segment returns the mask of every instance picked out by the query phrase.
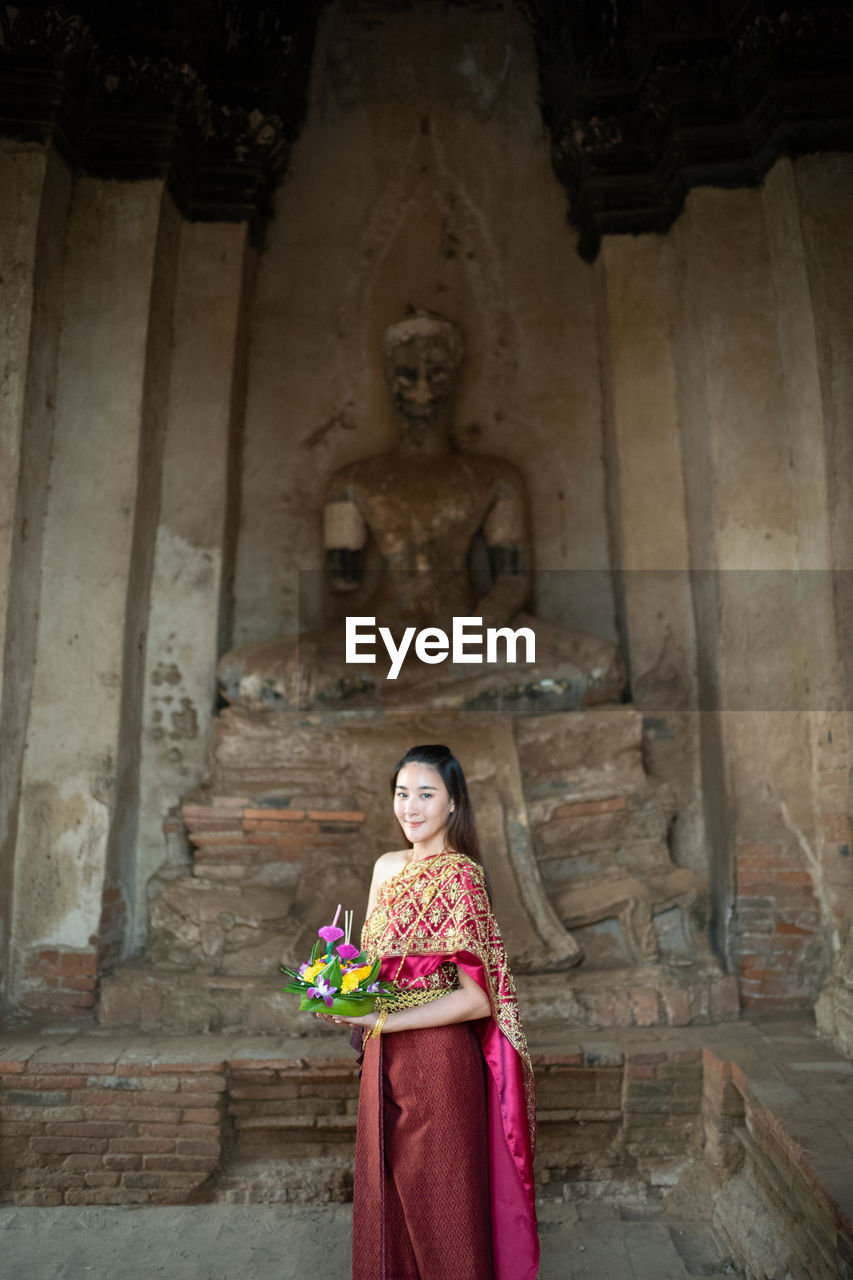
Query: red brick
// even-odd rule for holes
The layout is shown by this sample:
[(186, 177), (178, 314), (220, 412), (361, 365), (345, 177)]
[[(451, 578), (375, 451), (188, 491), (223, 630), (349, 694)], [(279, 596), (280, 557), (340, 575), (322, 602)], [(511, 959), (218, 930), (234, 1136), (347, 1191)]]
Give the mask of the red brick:
[(183, 1188), (191, 1189), (199, 1185), (206, 1175), (192, 1172), (164, 1172), (154, 1175), (160, 1179), (160, 1187), (178, 1189)]
[(11, 1193), (12, 1202), (16, 1205), (24, 1207), (54, 1207), (64, 1204), (64, 1194), (61, 1190), (35, 1189), (23, 1191), (15, 1191)]
[(61, 972), (79, 974), (96, 972), (97, 959), (95, 953), (73, 952), (60, 953), (58, 960), (58, 967)]
[(195, 1074), (193, 1075), (179, 1078), (179, 1089), (184, 1092), (197, 1092), (201, 1090), (209, 1090), (222, 1093), (226, 1088), (226, 1081), (223, 1074)]
[[(179, 1087), (179, 1077), (175, 1075), (151, 1075), (147, 1076), (138, 1076), (128, 1075), (121, 1077), (121, 1096), (128, 1097), (132, 1100), (137, 1099), (140, 1093), (176, 1094)], [(115, 1090), (118, 1077), (113, 1076), (104, 1086), (97, 1078), (90, 1078), (90, 1084), (94, 1086), (108, 1087)]]
[(131, 1107), (125, 1111), (125, 1118), (130, 1122), (138, 1123), (155, 1122), (170, 1124), (177, 1124), (181, 1117), (181, 1112), (171, 1108), (139, 1108)]
[(143, 1121), (138, 1124), (138, 1131), (140, 1136), (159, 1138), (177, 1138), (183, 1131), (184, 1126), (176, 1121), (172, 1123), (163, 1123)]
[(141, 1064), (129, 1062), (127, 1063), (118, 1062), (115, 1066), (113, 1074), (119, 1077), (148, 1077), (153, 1075), (155, 1070), (153, 1064)]
[(47, 1136), (30, 1138), (31, 1149), (37, 1152), (62, 1154), (78, 1152), (105, 1152), (107, 1148), (107, 1139), (79, 1137), (69, 1137)]
[(142, 1157), (138, 1154), (119, 1154), (107, 1153), (102, 1158), (102, 1162), (105, 1168), (112, 1170), (124, 1171), (140, 1169)]
[(84, 1175), (84, 1182), (86, 1186), (93, 1186), (110, 1187), (118, 1185), (120, 1176), (118, 1172), (113, 1172), (101, 1170), (88, 1172)]
[(218, 1156), (221, 1149), (221, 1144), (215, 1141), (192, 1139), (177, 1139), (177, 1154), (181, 1156)]
[(33, 1136), (44, 1132), (44, 1125), (36, 1121), (24, 1122), (26, 1121), (2, 1121), (0, 1124), (0, 1138), (4, 1137), (19, 1136)]
[(269, 820), (274, 813), (280, 822), (302, 821), (306, 816), (306, 810), (290, 809), (280, 809), (274, 810), (266, 809), (246, 808), (242, 815), (245, 820)]
[(286, 828), (281, 823), (274, 820), (262, 819), (247, 819), (243, 822), (243, 829), (246, 833), (256, 834), (265, 833), (285, 836), (289, 839), (297, 839), (303, 836), (316, 836), (321, 834), (321, 828), (317, 822), (307, 820), (289, 824)]
[(311, 819), (324, 822), (329, 821), (355, 823), (363, 823), (365, 816), (364, 812), (358, 811), (340, 811), (308, 810), (308, 817)]
[(59, 1013), (72, 1009), (87, 1009), (93, 1007), (94, 993), (64, 992), (58, 990), (54, 992), (29, 992), (24, 995), (22, 1002), (30, 1009), (52, 1011)]
[(217, 1108), (223, 1101), (221, 1094), (214, 1093), (209, 1092), (182, 1092), (177, 1095), (168, 1095), (170, 1104), (179, 1106), (183, 1109), (198, 1109)]
[(62, 1166), (63, 1169), (74, 1170), (89, 1171), (103, 1168), (107, 1157), (97, 1154), (91, 1154), (75, 1153), (65, 1157)]
[(48, 1121), (70, 1121), (81, 1120), (85, 1118), (83, 1108), (59, 1105), (46, 1106), (28, 1105), (5, 1105), (3, 1109), (4, 1122), (19, 1121), (34, 1121), (42, 1124)]
[(161, 1184), (161, 1178), (166, 1175), (153, 1172), (135, 1171), (130, 1172), (126, 1172), (121, 1175), (121, 1185), (126, 1187), (139, 1188), (146, 1188), (159, 1187)]
[(3, 1076), (3, 1083), (5, 1088), (37, 1090), (66, 1090), (78, 1088), (84, 1083), (84, 1077), (79, 1075), (22, 1074)]
[(112, 1138), (109, 1142), (109, 1154), (164, 1153), (173, 1152), (175, 1148), (175, 1140), (167, 1138), (135, 1137)]
[(89, 1121), (81, 1122), (54, 1122), (46, 1124), (45, 1128), (46, 1134), (69, 1136), (89, 1137), (93, 1138), (127, 1136), (128, 1130), (126, 1125), (119, 1123), (105, 1123)]
[(304, 1088), (311, 1088), (294, 1081), (288, 1081), (271, 1085), (252, 1085), (246, 1084), (232, 1085), (229, 1096), (233, 1100), (280, 1100), (298, 1098)]
[[(250, 1069), (232, 1068), (229, 1072), (232, 1082), (249, 1083), (260, 1085), (278, 1083), (278, 1073), (273, 1070)], [(535, 1058), (537, 1062), (543, 1059)]]
[(140, 1123), (139, 1128), (140, 1136), (162, 1137), (201, 1138), (209, 1140), (218, 1140), (221, 1134), (221, 1125), (201, 1125), (184, 1123), (178, 1124), (172, 1124)]
[(112, 1075), (114, 1070), (114, 1062), (59, 1061), (40, 1058), (34, 1055), (29, 1064), (29, 1071), (33, 1073), (44, 1074), (52, 1073), (64, 1077), (68, 1075), (79, 1075), (85, 1077), (91, 1075)]
[(173, 1091), (135, 1090), (120, 1091), (106, 1087), (98, 1089), (82, 1089), (73, 1093), (73, 1100), (81, 1105), (92, 1106), (112, 1106), (124, 1104), (128, 1109), (165, 1108), (172, 1110), (181, 1105), (188, 1105), (183, 1101), (188, 1095), (180, 1095)]
[(187, 1189), (179, 1189), (160, 1188), (153, 1189), (148, 1193), (149, 1197), (149, 1202), (153, 1205), (183, 1204), (188, 1202), (188, 1198), (191, 1188)]
[(87, 1188), (66, 1192), (65, 1201), (68, 1205), (111, 1204), (140, 1204), (148, 1202), (148, 1193), (142, 1189), (124, 1189), (119, 1186), (109, 1188)]
[(215, 1075), (220, 1074), (224, 1068), (226, 1064), (224, 1059), (213, 1061), (184, 1062), (177, 1064), (171, 1064), (167, 1062), (151, 1064), (155, 1074), (163, 1073), (184, 1075), (197, 1073)]
[(778, 883), (782, 884), (806, 886), (812, 889), (813, 885), (813, 880), (811, 875), (808, 871), (800, 870), (783, 870), (778, 873), (777, 878)]
[(96, 986), (97, 980), (94, 976), (89, 977), (80, 975), (69, 975), (62, 978), (62, 984), (63, 990), (94, 992)]
[(183, 1118), (185, 1123), (192, 1123), (205, 1124), (221, 1122), (222, 1117), (219, 1108), (189, 1108), (183, 1111)]
[(216, 1167), (218, 1161), (217, 1157), (209, 1156), (145, 1155), (143, 1159), (143, 1166), (146, 1170), (161, 1171), (209, 1171)]

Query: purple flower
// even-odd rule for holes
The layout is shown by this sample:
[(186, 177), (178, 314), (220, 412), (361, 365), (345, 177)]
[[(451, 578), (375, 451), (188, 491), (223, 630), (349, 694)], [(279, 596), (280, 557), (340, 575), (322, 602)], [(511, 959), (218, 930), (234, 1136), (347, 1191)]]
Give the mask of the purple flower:
[(374, 982), (369, 985), (366, 989), (368, 993), (374, 994), (376, 993), (380, 993), (382, 989), (378, 982)]
[(345, 943), (338, 946), (337, 950), (337, 954), (345, 960), (351, 960), (356, 958), (360, 953), (359, 949), (350, 943)]
[(318, 936), (330, 944), (339, 938), (344, 936), (344, 930), (334, 925), (321, 927), (318, 931)]
[(308, 961), (301, 963), (298, 972), (300, 978), (304, 977), (305, 972), (310, 966)]
[(335, 990), (322, 976), (318, 976), (316, 980), (315, 986), (308, 989), (307, 994), (308, 998), (322, 998), (328, 1007), (332, 1007)]

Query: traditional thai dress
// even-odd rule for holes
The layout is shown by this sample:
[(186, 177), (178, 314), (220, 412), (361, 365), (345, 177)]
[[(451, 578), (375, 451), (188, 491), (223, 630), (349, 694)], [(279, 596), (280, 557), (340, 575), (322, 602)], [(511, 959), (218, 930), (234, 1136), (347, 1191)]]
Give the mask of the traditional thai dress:
[(492, 1016), (437, 1027), (397, 1032), (366, 1040), (359, 1100), (354, 1195), (353, 1280), (536, 1280), (539, 1254), (532, 1167), (535, 1136), (535, 1099), (533, 1073), (502, 937), (490, 907), (481, 866), (461, 855), (447, 851), (427, 859), (410, 861), (402, 871), (386, 880), (362, 933), (362, 947), (369, 956), (382, 956), (381, 979), (395, 982), (403, 994), (389, 1005), (391, 1010), (427, 1002), (459, 987), (458, 970), (469, 974), (489, 996)]

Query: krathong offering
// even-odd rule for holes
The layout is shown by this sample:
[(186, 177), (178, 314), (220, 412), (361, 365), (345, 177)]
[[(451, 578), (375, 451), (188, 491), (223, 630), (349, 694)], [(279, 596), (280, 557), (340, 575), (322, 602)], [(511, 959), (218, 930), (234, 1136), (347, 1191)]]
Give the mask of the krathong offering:
[(359, 1016), (372, 1011), (379, 996), (392, 996), (397, 991), (393, 984), (378, 981), (381, 962), (379, 958), (372, 961), (350, 941), (354, 912), (345, 912), (343, 930), (337, 924), (341, 909), (339, 904), (333, 922), (320, 928), (309, 960), (295, 970), (285, 966), (279, 966), (290, 980), (281, 990), (301, 995), (300, 1011), (339, 1013), (346, 1016)]

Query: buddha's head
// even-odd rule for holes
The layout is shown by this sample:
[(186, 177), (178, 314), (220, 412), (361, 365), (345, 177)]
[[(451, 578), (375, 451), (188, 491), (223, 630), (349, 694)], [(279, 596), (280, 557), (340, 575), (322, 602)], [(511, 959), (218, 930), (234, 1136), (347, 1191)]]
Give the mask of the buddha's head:
[(385, 333), (384, 348), (385, 371), (393, 404), (402, 424), (420, 431), (440, 423), (452, 401), (464, 353), (464, 346), (460, 330), (447, 318), (437, 313), (419, 310), (388, 328)]

